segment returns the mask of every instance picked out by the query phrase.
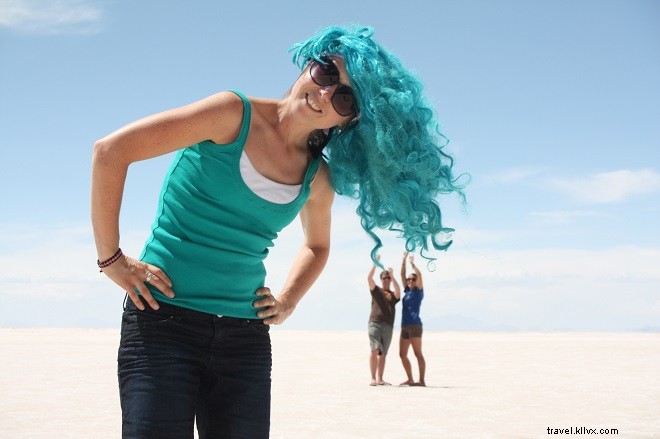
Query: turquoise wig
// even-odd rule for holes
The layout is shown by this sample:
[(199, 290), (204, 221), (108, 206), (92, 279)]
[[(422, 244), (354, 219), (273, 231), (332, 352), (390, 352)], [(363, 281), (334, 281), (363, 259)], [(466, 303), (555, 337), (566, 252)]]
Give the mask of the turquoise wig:
[(452, 243), (449, 237), (453, 229), (443, 226), (441, 210), (437, 201), (438, 195), (456, 192), (465, 203), (464, 184), (459, 184), (452, 174), (453, 158), (442, 150), (448, 141), (439, 131), (439, 123), (423, 95), (423, 85), (396, 57), (373, 40), (374, 29), (367, 27), (350, 29), (334, 26), (322, 30), (309, 39), (291, 47), (294, 62), (303, 70), (311, 58), (320, 61), (324, 55), (338, 55), (343, 57), (359, 109), (357, 120), (350, 123), (351, 129), (335, 131), (325, 149), (333, 187), (337, 193), (360, 200), (357, 210), (363, 228), (375, 242), (371, 255), (373, 261), (381, 267), (375, 256), (383, 244), (373, 229), (379, 228), (398, 232), (405, 241), (406, 251), (413, 252), (419, 250), (422, 257), (433, 260), (428, 254), (430, 245), (437, 250), (446, 250)]

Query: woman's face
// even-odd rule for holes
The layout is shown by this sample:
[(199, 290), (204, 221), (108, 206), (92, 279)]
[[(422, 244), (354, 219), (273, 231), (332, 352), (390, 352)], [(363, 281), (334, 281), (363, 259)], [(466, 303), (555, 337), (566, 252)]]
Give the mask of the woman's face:
[(333, 96), (339, 87), (346, 86), (350, 87), (351, 85), (345, 66), (344, 60), (340, 57), (329, 57), (329, 59), (336, 67), (339, 74), (339, 84), (334, 84), (326, 86), (318, 85), (312, 78), (310, 74), (310, 69), (311, 63), (307, 66), (292, 88), (291, 94), (294, 99), (294, 107), (304, 117), (314, 124), (316, 129), (323, 129), (345, 124), (352, 119), (356, 115), (343, 116), (337, 112), (332, 102)]

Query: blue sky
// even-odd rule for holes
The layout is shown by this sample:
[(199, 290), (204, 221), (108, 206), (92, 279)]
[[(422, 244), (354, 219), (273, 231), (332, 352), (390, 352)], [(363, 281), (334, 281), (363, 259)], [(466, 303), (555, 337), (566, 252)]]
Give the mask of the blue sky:
[[(452, 249), (437, 255), (436, 271), (424, 272), (426, 293), (421, 315), (428, 330), (609, 331), (660, 330), (660, 14), (660, 3), (653, 1), (524, 1), (334, 1), (329, 9), (314, 2), (274, 1), (172, 1), (2, 0), (0, 10), (0, 326), (118, 327), (123, 293), (97, 271), (89, 217), (90, 151), (95, 140), (136, 118), (188, 103), (229, 87), (262, 97), (280, 97), (297, 77), (287, 49), (326, 25), (358, 23), (375, 27), (377, 40), (394, 52), (425, 82), (427, 95), (438, 113), (458, 170), (473, 175), (466, 208), (453, 196), (441, 201), (447, 225), (456, 227)], [(284, 327), (294, 329), (363, 329), (366, 323), (370, 303), (366, 281), (371, 243), (359, 226), (353, 202), (338, 198), (334, 207), (332, 256), (324, 273)], [(161, 182), (171, 156), (131, 165), (121, 215), (122, 249), (137, 256), (150, 228)], [(298, 220), (283, 232), (269, 259), (267, 284), (277, 291), (301, 236)], [(382, 253), (384, 264), (399, 267), (403, 243), (387, 235)]]

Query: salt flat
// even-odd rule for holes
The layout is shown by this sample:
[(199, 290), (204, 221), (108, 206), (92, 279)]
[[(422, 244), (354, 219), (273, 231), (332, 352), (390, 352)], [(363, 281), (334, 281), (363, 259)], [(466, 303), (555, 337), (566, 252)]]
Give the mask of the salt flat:
[[(424, 333), (424, 351), (427, 362), (427, 388), (369, 386), (368, 357), (369, 349), (366, 331), (295, 331), (273, 327), (273, 403), (271, 437), (285, 439), (332, 438), (548, 438), (561, 429), (618, 429), (617, 438), (660, 438), (660, 334), (510, 333)], [(116, 355), (119, 331), (103, 329), (0, 329), (0, 438), (120, 438), (120, 418), (116, 374)], [(405, 376), (398, 357), (397, 331), (388, 359), (385, 379), (394, 384), (404, 381)]]

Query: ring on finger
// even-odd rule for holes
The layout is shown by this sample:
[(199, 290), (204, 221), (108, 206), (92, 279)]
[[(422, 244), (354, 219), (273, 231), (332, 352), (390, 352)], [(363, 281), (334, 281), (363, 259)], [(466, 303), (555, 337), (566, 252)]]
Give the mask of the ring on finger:
[(150, 281), (155, 277), (153, 273), (149, 271), (147, 271), (146, 280), (144, 281), (148, 282), (152, 282)]

